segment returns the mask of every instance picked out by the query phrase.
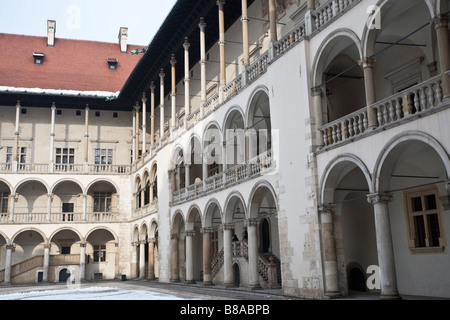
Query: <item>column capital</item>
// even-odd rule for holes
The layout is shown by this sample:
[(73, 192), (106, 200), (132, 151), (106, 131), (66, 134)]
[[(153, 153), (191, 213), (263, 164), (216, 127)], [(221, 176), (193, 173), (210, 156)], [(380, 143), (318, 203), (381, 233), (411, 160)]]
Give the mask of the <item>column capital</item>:
[(144, 245), (148, 242), (145, 240), (140, 240), (139, 243), (139, 245)]
[(178, 241), (179, 237), (179, 234), (171, 234), (171, 240), (177, 239)]
[(139, 112), (140, 108), (140, 106), (137, 102), (135, 106), (134, 105), (134, 110), (137, 112)]
[(51, 247), (51, 243), (48, 243), (44, 244), (44, 249), (50, 249)]
[(85, 110), (88, 111), (90, 110), (89, 105), (90, 104), (86, 104)]
[(259, 218), (253, 218), (245, 220), (245, 226), (248, 227), (253, 226), (257, 226), (260, 220)]
[(319, 205), (318, 208), (318, 212), (321, 213), (333, 213), (336, 207), (336, 205), (331, 204), (327, 204), (325, 205)]
[(175, 59), (175, 54), (172, 54), (170, 61), (170, 63), (172, 66), (173, 68), (177, 62), (176, 57)]
[(10, 250), (14, 251), (16, 246), (16, 244), (14, 243), (12, 244), (8, 244), (4, 247), (6, 247), (6, 250)]
[(312, 87), (311, 90), (311, 96), (322, 96), (322, 87), (320, 86), (316, 86), (318, 87)]
[(214, 229), (212, 228), (202, 228), (201, 230), (200, 228), (200, 233), (204, 234), (209, 233), (213, 233), (214, 231)]
[(448, 28), (449, 19), (448, 17), (443, 15), (439, 15), (439, 16), (433, 19), (432, 18), (432, 23), (433, 23), (436, 29), (441, 28), (443, 27)]
[(366, 57), (361, 60), (358, 61), (359, 65), (363, 67), (364, 68), (373, 68), (374, 64), (376, 63), (376, 59), (374, 58), (373, 58)]
[(226, 2), (225, 0), (217, 0), (216, 2), (217, 6), (220, 6), (218, 7), (223, 6), (224, 6)]
[(187, 237), (191, 237), (195, 236), (196, 232), (193, 230), (188, 230), (190, 231), (186, 231), (185, 234)]
[(134, 241), (132, 242), (131, 243), (132, 248), (133, 247), (137, 247), (139, 243), (138, 241)]
[(87, 244), (85, 243), (80, 243), (80, 248), (86, 248)]
[(53, 102), (51, 108), (52, 110), (56, 110), (56, 106), (55, 102)]
[(370, 204), (383, 203), (387, 203), (392, 201), (393, 199), (393, 194), (391, 193), (374, 193), (376, 194), (371, 194), (367, 195), (367, 200)]
[(234, 230), (235, 227), (234, 224), (230, 223), (225, 223), (220, 225), (221, 229), (225, 231), (226, 230)]
[(188, 37), (185, 37), (185, 41), (183, 45), (184, 49), (187, 50), (190, 48), (190, 45)]
[(159, 75), (159, 77), (163, 79), (165, 76), (164, 69), (161, 68)]
[(203, 32), (206, 27), (207, 25), (205, 22), (204, 17), (201, 17), (200, 20), (199, 27)]
[(142, 96), (142, 100), (143, 102), (147, 102), (147, 99), (145, 91)]
[(152, 92), (153, 93), (156, 87), (153, 80), (152, 82), (151, 80), (150, 88)]
[(148, 241), (148, 243), (155, 244), (156, 242), (156, 238), (150, 238)]

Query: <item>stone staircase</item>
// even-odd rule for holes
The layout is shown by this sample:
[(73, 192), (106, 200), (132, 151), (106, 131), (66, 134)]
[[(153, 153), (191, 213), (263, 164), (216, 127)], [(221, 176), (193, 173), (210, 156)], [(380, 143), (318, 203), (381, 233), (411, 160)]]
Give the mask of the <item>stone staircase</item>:
[[(264, 253), (266, 254), (258, 253), (258, 269), (261, 287), (274, 289), (275, 288), (281, 288), (281, 262), (275, 255)], [(243, 261), (246, 261), (248, 267), (248, 243), (246, 239), (232, 243), (232, 253), (234, 258), (244, 258)], [(216, 256), (211, 263), (212, 269), (212, 278), (214, 279), (223, 267), (224, 263), (224, 248)]]

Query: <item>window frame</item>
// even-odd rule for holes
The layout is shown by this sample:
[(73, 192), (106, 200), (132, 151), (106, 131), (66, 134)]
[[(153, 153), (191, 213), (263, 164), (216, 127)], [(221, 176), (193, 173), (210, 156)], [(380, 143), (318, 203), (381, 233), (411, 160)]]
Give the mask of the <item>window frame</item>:
[[(436, 253), (444, 253), (446, 246), (446, 240), (443, 219), (443, 207), (440, 198), (440, 194), (436, 185), (432, 185), (406, 190), (403, 192), (404, 204), (404, 208), (407, 227), (408, 245), (411, 254)], [(431, 215), (437, 215), (438, 230), (439, 234), (438, 240), (439, 244), (438, 246), (432, 246), (433, 239), (432, 230), (429, 219)], [(424, 230), (424, 246), (418, 243), (420, 240), (417, 234), (417, 225), (415, 221), (415, 217), (423, 217), (422, 221)], [(436, 208), (427, 208), (427, 203), (425, 197), (434, 195)], [(413, 210), (413, 199), (417, 199), (420, 198), (420, 210)]]

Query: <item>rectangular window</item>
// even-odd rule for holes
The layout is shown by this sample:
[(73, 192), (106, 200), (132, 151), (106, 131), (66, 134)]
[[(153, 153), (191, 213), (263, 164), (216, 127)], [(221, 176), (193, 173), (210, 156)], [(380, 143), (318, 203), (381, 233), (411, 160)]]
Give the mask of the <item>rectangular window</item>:
[[(18, 147), (17, 152), (18, 162), (21, 164), (25, 164), (26, 162), (27, 148), (25, 147)], [(7, 150), (6, 163), (12, 163), (13, 157), (13, 147), (7, 147)]]
[(106, 262), (106, 245), (94, 245), (94, 262)]
[(110, 165), (114, 164), (113, 163), (113, 150), (111, 149), (95, 149), (95, 164)]
[(62, 221), (73, 221), (74, 204), (72, 203), (63, 203), (62, 206)]
[(99, 193), (94, 193), (94, 212), (99, 213), (103, 213), (112, 212), (112, 193), (104, 192), (97, 192)]
[(445, 245), (445, 240), (443, 236), (441, 212), (441, 208), (439, 200), (439, 193), (436, 186), (428, 186), (426, 187), (413, 189), (404, 192), (407, 219), (408, 223), (409, 241), (409, 247), (413, 253), (424, 252), (442, 252)]

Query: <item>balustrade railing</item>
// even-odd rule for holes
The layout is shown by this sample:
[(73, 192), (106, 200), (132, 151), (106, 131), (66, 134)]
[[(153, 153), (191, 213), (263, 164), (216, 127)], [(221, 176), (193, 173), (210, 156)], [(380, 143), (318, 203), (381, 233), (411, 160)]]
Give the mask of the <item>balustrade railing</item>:
[(246, 180), (246, 179), (261, 175), (275, 168), (276, 164), (273, 160), (272, 151), (270, 150), (255, 157), (244, 163), (237, 165), (222, 172), (214, 176), (208, 178), (201, 182), (173, 192), (172, 206), (206, 194), (213, 191), (216, 191), (228, 188), (235, 184)]
[(348, 115), (322, 126), (319, 130), (322, 134), (324, 147), (325, 148), (343, 143), (377, 130), (382, 130), (392, 125), (400, 124), (410, 118), (414, 119), (417, 117), (425, 115), (434, 111), (442, 105), (443, 93), (441, 85), (442, 81), (441, 76), (437, 76), (417, 85), (375, 103), (369, 107), (376, 110), (377, 125), (372, 128), (368, 129), (368, 115), (367, 108), (363, 108)]

